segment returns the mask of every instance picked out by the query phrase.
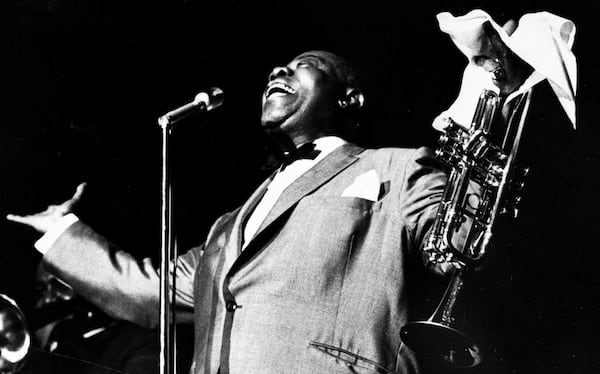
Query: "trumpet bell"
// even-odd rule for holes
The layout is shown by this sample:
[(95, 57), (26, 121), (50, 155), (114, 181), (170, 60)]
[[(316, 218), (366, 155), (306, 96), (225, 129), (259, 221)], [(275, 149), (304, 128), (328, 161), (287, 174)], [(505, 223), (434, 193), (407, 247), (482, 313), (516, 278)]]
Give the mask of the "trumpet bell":
[(31, 344), (31, 339), (26, 326), (24, 315), (14, 300), (5, 295), (0, 294), (0, 373), (14, 373), (18, 371), (23, 363), (29, 351)]
[(479, 348), (472, 339), (465, 334), (458, 330), (440, 323), (429, 321), (418, 321), (406, 324), (401, 330), (401, 340), (419, 357), (425, 361), (442, 364), (456, 368), (468, 368), (478, 365), (482, 360), (482, 355)]

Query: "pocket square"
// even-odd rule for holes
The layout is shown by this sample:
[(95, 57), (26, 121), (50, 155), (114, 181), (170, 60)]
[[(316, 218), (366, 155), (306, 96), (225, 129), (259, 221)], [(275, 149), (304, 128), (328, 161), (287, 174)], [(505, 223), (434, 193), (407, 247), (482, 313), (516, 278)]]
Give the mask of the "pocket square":
[(375, 170), (371, 170), (367, 172), (356, 177), (352, 184), (346, 188), (343, 192), (341, 196), (344, 197), (355, 197), (369, 200), (374, 202), (378, 200), (380, 192), (380, 181), (376, 171)]

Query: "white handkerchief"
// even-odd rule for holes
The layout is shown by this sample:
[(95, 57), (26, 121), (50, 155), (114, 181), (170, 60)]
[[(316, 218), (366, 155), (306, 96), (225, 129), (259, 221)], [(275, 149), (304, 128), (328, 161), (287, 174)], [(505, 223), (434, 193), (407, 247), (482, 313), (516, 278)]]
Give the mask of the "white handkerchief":
[(371, 170), (367, 172), (356, 177), (353, 183), (344, 190), (341, 196), (344, 197), (355, 197), (369, 200), (374, 202), (378, 200), (379, 195), (380, 191), (380, 181), (376, 171), (375, 170)]
[[(457, 100), (445, 115), (464, 125), (469, 123), (475, 110), (477, 99), (483, 88), (494, 89), (490, 74), (474, 66), (472, 57), (479, 54), (487, 38), (482, 24), (489, 22), (502, 40), (514, 53), (534, 68), (540, 78), (531, 83), (530, 87), (546, 77), (575, 129), (575, 98), (577, 87), (577, 67), (576, 58), (571, 51), (576, 29), (573, 22), (548, 12), (541, 12), (525, 14), (520, 19), (517, 28), (511, 36), (484, 11), (477, 9), (464, 15), (456, 17), (447, 12), (438, 13), (437, 17), (441, 31), (449, 34), (455, 44), (470, 62), (464, 72), (461, 90)], [(437, 118), (432, 125), (440, 131), (445, 125)], [(464, 118), (456, 119), (462, 114)]]

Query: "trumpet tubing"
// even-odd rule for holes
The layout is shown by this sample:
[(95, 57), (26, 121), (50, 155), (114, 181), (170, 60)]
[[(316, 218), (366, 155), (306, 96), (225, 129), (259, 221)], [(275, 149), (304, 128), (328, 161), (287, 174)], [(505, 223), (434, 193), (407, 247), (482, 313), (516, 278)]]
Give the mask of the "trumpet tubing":
[(516, 159), (531, 97), (530, 90), (517, 98), (504, 126), (504, 121), (499, 120), (501, 101), (496, 93), (485, 90), (481, 93), (470, 128), (464, 128), (450, 119), (444, 133), (440, 138), (436, 157), (450, 169), (447, 184), (437, 211), (432, 228), (423, 249), (431, 263), (452, 263), (456, 269), (442, 298), (435, 311), (428, 320), (408, 323), (401, 330), (401, 338), (405, 344), (419, 355), (455, 367), (470, 367), (481, 363), (482, 355), (476, 343), (458, 328), (458, 320), (455, 316), (455, 307), (463, 290), (466, 275), (483, 261), (491, 243), (498, 216), (509, 213), (516, 217), (524, 178), (529, 169), (516, 166)]
[(31, 344), (31, 337), (27, 329), (24, 315), (14, 300), (3, 294), (0, 294), (0, 373), (5, 374), (11, 374), (19, 371), (25, 360), (29, 352)]

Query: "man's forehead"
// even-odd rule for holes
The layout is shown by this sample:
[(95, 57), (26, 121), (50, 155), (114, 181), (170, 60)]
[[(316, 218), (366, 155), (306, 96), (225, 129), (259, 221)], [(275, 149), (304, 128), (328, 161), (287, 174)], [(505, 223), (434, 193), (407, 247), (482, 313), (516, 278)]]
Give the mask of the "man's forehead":
[(343, 62), (342, 58), (330, 52), (324, 51), (309, 51), (301, 54), (295, 57), (292, 61), (296, 61), (308, 58), (315, 58), (328, 65), (333, 66), (337, 66)]
[(293, 59), (291, 63), (299, 61), (304, 59), (311, 58), (316, 58), (323, 64), (330, 68), (341, 79), (346, 80), (348, 77), (348, 67), (347, 63), (345, 59), (333, 53), (326, 51), (316, 50), (302, 53)]

